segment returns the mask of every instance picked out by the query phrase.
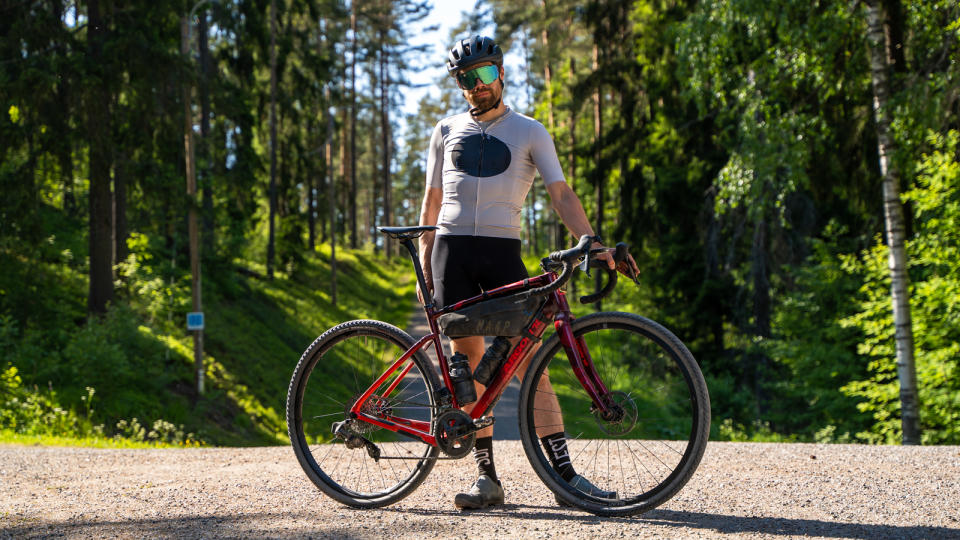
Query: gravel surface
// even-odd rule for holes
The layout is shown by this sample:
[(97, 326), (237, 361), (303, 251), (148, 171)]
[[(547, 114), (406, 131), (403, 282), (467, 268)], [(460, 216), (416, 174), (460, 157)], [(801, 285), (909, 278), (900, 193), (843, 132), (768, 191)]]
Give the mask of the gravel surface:
[(451, 505), (454, 494), (471, 483), (476, 473), (471, 459), (440, 462), (425, 483), (407, 499), (381, 510), (353, 510), (324, 497), (307, 479), (289, 447), (161, 450), (122, 450), (0, 445), (0, 538), (57, 537), (160, 537), (193, 538), (228, 537), (432, 538), (504, 538), (765, 537), (882, 538), (960, 538), (960, 447), (912, 447), (792, 444), (710, 443), (696, 476), (675, 498), (647, 514), (631, 518), (603, 518), (559, 507), (526, 462), (519, 441), (496, 442), (497, 467), (508, 495), (505, 507), (462, 514)]

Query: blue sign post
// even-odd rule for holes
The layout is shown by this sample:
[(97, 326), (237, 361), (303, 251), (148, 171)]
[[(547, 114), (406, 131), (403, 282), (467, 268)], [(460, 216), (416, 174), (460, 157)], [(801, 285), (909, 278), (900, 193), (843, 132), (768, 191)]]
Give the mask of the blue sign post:
[(203, 312), (191, 312), (187, 314), (187, 331), (193, 331), (204, 330), (204, 325), (205, 321)]

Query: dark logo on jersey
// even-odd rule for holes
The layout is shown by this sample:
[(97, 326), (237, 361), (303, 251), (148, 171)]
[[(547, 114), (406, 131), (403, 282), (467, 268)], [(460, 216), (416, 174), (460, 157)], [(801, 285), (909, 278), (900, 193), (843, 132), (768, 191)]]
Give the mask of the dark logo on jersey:
[(511, 154), (507, 145), (498, 139), (487, 135), (476, 134), (464, 138), (451, 149), (451, 158), (457, 169), (470, 175), (480, 177), (489, 177), (504, 173), (511, 163)]

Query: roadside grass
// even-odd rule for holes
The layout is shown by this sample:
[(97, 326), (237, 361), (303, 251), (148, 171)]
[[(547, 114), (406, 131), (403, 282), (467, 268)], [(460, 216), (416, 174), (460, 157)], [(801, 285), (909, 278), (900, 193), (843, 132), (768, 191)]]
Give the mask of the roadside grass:
[[(253, 260), (212, 261), (204, 267), (205, 361), (206, 394), (195, 397), (192, 337), (182, 326), (190, 300), (189, 273), (183, 268), (169, 269), (169, 261), (160, 257), (159, 241), (139, 235), (132, 239), (131, 257), (120, 267), (116, 302), (105, 317), (88, 320), (84, 312), (85, 267), (67, 256), (66, 239), (51, 240), (52, 253), (0, 254), (10, 270), (0, 281), (8, 296), (0, 305), (0, 443), (117, 447), (170, 447), (204, 445), (244, 446), (286, 444), (285, 401), (289, 380), (303, 350), (326, 329), (350, 319), (375, 318), (404, 327), (415, 291), (410, 260), (398, 256), (390, 260), (366, 250), (337, 249), (337, 299), (331, 296), (330, 246), (321, 246), (295, 267), (276, 272), (274, 279), (266, 279), (263, 265)], [(71, 317), (57, 317), (69, 305)]]
[(186, 441), (180, 444), (174, 444), (159, 442), (146, 442), (120, 438), (96, 437), (80, 437), (45, 435), (30, 435), (17, 433), (11, 430), (5, 429), (0, 431), (0, 444), (7, 444), (33, 446), (82, 447), (103, 448), (134, 449), (155, 448), (182, 448), (201, 447), (206, 445), (199, 441)]

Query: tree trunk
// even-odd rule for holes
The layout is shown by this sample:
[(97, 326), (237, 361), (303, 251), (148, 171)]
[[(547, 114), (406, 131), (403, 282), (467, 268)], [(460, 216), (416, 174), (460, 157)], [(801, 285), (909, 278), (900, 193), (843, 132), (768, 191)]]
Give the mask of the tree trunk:
[[(541, 30), (541, 38), (543, 50), (545, 55), (544, 68), (544, 81), (547, 97), (548, 129), (553, 137), (555, 133), (555, 122), (554, 99), (552, 84), (552, 52), (550, 48), (549, 24)], [(549, 221), (551, 233), (548, 233), (548, 243), (554, 245), (555, 249), (563, 249), (560, 245), (563, 237), (562, 231), (563, 225), (557, 214), (553, 212)], [(550, 21), (550, 16), (546, 0), (541, 0), (541, 6), (543, 10), (543, 16), (545, 21)], [(553, 242), (549, 242), (552, 235)]]
[[(576, 166), (576, 137), (577, 117), (578, 107), (573, 103), (571, 110), (569, 120), (570, 124), (569, 131), (568, 166), (568, 173), (571, 189), (575, 189), (577, 169)], [(558, 242), (557, 249), (566, 249), (568, 242), (569, 234), (565, 232), (558, 234)], [(571, 80), (575, 79), (576, 68), (576, 64), (575, 60), (572, 56), (569, 60), (569, 67)], [(564, 226), (558, 219), (558, 230), (563, 231)], [(572, 286), (575, 286), (575, 282)]]
[[(386, 41), (386, 32), (381, 29), (380, 73), (381, 115), (383, 155), (382, 163), (383, 185), (383, 225), (389, 226), (393, 225), (391, 214), (392, 202), (391, 191), (390, 150), (389, 93), (389, 83), (387, 67), (388, 51), (382, 44)], [(384, 253), (389, 260), (393, 255), (393, 242), (384, 234)]]
[[(201, 273), (199, 236), (197, 214), (195, 152), (193, 137), (193, 125), (191, 95), (192, 89), (189, 83), (185, 82), (183, 86), (185, 156), (186, 184), (188, 212), (188, 235), (191, 276), (192, 312), (202, 312)], [(204, 394), (203, 329), (193, 330), (195, 384), (197, 396)], [(189, 22), (185, 15), (181, 20), (181, 53), (185, 58), (189, 58), (190, 45), (188, 36), (189, 30)]]
[(328, 205), (330, 228), (329, 238), (331, 251), (330, 261), (331, 275), (331, 286), (330, 291), (331, 305), (337, 306), (337, 270), (336, 247), (336, 221), (335, 186), (332, 162), (333, 158), (333, 143), (334, 123), (333, 114), (329, 111), (330, 95), (329, 83), (325, 90), (326, 137), (325, 144), (325, 156), (327, 165), (326, 169), (328, 185)]
[[(919, 407), (909, 295), (908, 261), (905, 246), (905, 223), (900, 195), (900, 173), (895, 163), (891, 159), (895, 151), (895, 143), (890, 128), (891, 124), (890, 99), (892, 92), (890, 70), (895, 61), (890, 54), (898, 48), (890, 43), (885, 28), (885, 15), (880, 0), (870, 0), (866, 2), (867, 32), (874, 98), (873, 103), (877, 133), (879, 162), (882, 179), (886, 235), (889, 251), (888, 263), (891, 279), (891, 291), (895, 334), (897, 371), (900, 384), (902, 427), (902, 442), (906, 445), (920, 444)], [(899, 2), (888, 0), (888, 4), (895, 8), (899, 6)]]
[(114, 185), (113, 203), (114, 235), (114, 264), (124, 261), (127, 257), (128, 251), (126, 241), (128, 236), (127, 215), (127, 188), (129, 177), (129, 161), (126, 156), (126, 150), (122, 146), (119, 152), (115, 157), (113, 185)]
[[(602, 87), (599, 83), (593, 94), (594, 110), (594, 150), (595, 168), (594, 177), (596, 192), (596, 201), (597, 209), (595, 234), (603, 239), (604, 199), (604, 183), (605, 171), (601, 169), (602, 161), (602, 116), (603, 112), (601, 91)], [(595, 44), (593, 48), (593, 67), (595, 73), (599, 70), (599, 47)], [(595, 284), (597, 293), (602, 289), (602, 272), (598, 271), (595, 274)], [(602, 300), (597, 300), (595, 307), (597, 311), (602, 311)]]
[[(306, 185), (307, 199), (308, 242), (308, 250), (311, 254), (315, 251), (316, 239), (316, 213), (315, 209), (316, 203), (315, 194), (319, 199), (319, 193), (317, 189), (321, 182), (313, 180), (321, 175), (316, 173), (316, 167), (310, 166), (307, 172), (307, 181)], [(316, 133), (316, 127), (314, 121), (314, 117), (311, 115), (307, 122), (309, 134)], [(326, 160), (325, 154), (321, 170), (325, 171), (329, 164)], [(322, 150), (322, 147), (318, 149)]]
[[(577, 107), (574, 103), (571, 110), (570, 117), (568, 165), (571, 189), (575, 191), (576, 185), (576, 136), (577, 114)], [(568, 232), (563, 234), (558, 234), (558, 238), (563, 238), (563, 240), (558, 242), (557, 249), (566, 249), (570, 236)], [(577, 279), (570, 279), (571, 298), (578, 298), (577, 283)], [(571, 80), (575, 79), (576, 67), (575, 59), (570, 56), (569, 63), (569, 67)], [(562, 230), (564, 225), (558, 223), (558, 228)]]
[(90, 64), (97, 73), (87, 79), (91, 85), (88, 92), (87, 113), (87, 125), (89, 148), (89, 173), (90, 177), (89, 200), (89, 279), (88, 311), (93, 314), (104, 314), (113, 295), (112, 256), (113, 252), (112, 237), (112, 205), (111, 182), (110, 115), (108, 109), (110, 99), (104, 66), (103, 45), (106, 33), (106, 26), (101, 14), (99, 0), (89, 0), (88, 5), (88, 51)]
[(214, 227), (213, 190), (211, 170), (211, 160), (208, 150), (210, 146), (209, 142), (211, 107), (209, 85), (211, 70), (211, 64), (208, 40), (208, 26), (206, 10), (201, 10), (197, 26), (200, 67), (199, 93), (201, 112), (199, 152), (202, 165), (199, 169), (202, 195), (202, 230), (203, 246), (207, 253), (212, 253), (214, 245)]
[(276, 57), (276, 0), (271, 0), (270, 11), (270, 110), (269, 114), (270, 146), (269, 212), (267, 256), (267, 278), (272, 279), (274, 275), (275, 241), (275, 224), (277, 205), (276, 172), (277, 166), (277, 145), (276, 110), (277, 88)]
[(352, 0), (350, 20), (351, 28), (351, 45), (350, 78), (351, 83), (349, 118), (349, 157), (350, 161), (349, 170), (349, 195), (347, 203), (349, 210), (350, 246), (355, 250), (358, 246), (357, 213), (356, 157), (356, 131), (357, 109), (356, 76), (356, 61), (358, 45), (357, 35), (356, 0)]
[[(55, 118), (55, 128), (59, 138), (56, 142), (55, 151), (58, 160), (63, 186), (63, 206), (65, 213), (69, 216), (74, 216), (77, 209), (76, 197), (74, 191), (74, 170), (72, 156), (72, 145), (75, 137), (70, 128), (69, 120), (75, 114), (71, 107), (71, 95), (70, 82), (68, 76), (58, 77), (55, 95), (56, 102), (60, 113)], [(54, 22), (58, 27), (64, 27), (64, 6), (62, 2), (52, 2)], [(61, 42), (57, 47), (58, 53), (66, 57), (67, 53), (67, 46)]]

